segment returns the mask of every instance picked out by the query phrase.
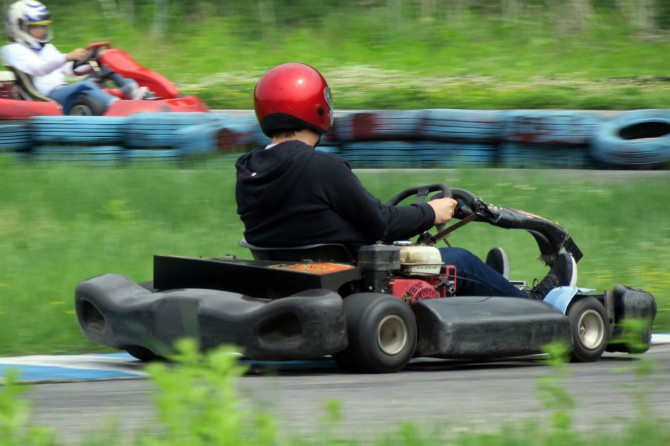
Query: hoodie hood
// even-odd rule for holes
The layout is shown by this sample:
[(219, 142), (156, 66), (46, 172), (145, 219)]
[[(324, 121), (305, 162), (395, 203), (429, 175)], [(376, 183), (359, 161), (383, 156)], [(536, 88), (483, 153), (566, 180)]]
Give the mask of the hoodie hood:
[(252, 151), (240, 157), (236, 162), (237, 178), (236, 198), (238, 205), (238, 214), (260, 212), (264, 213), (271, 212), (280, 207), (287, 196), (293, 188), (311, 159), (315, 154), (315, 148), (300, 141), (294, 140), (283, 142), (269, 148), (260, 148)]

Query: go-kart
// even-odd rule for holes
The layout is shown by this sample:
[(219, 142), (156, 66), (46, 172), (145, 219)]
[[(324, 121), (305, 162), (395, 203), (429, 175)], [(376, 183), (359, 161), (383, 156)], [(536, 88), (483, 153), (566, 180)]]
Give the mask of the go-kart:
[[(574, 361), (594, 361), (606, 351), (643, 352), (650, 347), (651, 325), (656, 313), (656, 302), (650, 293), (620, 284), (602, 294), (575, 287), (554, 288), (543, 301), (501, 296), (454, 296), (455, 281), (462, 280), (453, 266), (443, 265), (435, 243), (459, 227), (474, 220), (505, 228), (524, 229), (534, 236), (540, 250), (540, 259), (550, 265), (559, 253), (567, 252), (578, 262), (583, 255), (564, 227), (532, 214), (488, 204), (469, 191), (433, 185), (405, 190), (387, 203), (395, 205), (415, 195), (417, 202), (448, 195), (458, 200), (454, 224), (420, 236), (415, 243), (401, 242), (364, 246), (355, 254), (342, 245), (316, 245), (280, 248), (257, 247), (242, 239), (239, 244), (250, 249), (254, 260), (241, 260), (231, 256), (208, 258), (155, 255), (153, 281), (138, 283), (119, 274), (106, 274), (82, 281), (75, 290), (75, 307), (82, 333), (91, 341), (125, 351), (144, 361), (171, 355), (177, 338), (195, 337), (204, 351), (222, 344), (235, 344), (248, 358), (260, 360), (288, 360), (316, 358), (330, 354), (339, 366), (350, 371), (391, 372), (403, 369), (413, 357), (492, 359), (540, 353), (548, 343), (562, 342), (571, 346)], [(642, 319), (643, 329), (632, 332), (626, 320)]]
[[(0, 73), (0, 119), (16, 119), (44, 115), (84, 115), (125, 116), (139, 112), (208, 112), (209, 108), (202, 100), (192, 95), (182, 96), (174, 84), (160, 74), (142, 66), (121, 49), (111, 48), (109, 42), (98, 42), (86, 46), (87, 53), (84, 59), (75, 62), (72, 66), (76, 69), (88, 66), (97, 73), (101, 89), (123, 100), (115, 101), (105, 110), (102, 104), (94, 98), (84, 95), (77, 96), (63, 107), (54, 100), (39, 93), (33, 85), (30, 76), (10, 66), (4, 66), (9, 70)], [(147, 99), (135, 100), (126, 98), (118, 88), (107, 88), (108, 77), (106, 68), (126, 78), (134, 79), (140, 87), (145, 87), (148, 93)]]

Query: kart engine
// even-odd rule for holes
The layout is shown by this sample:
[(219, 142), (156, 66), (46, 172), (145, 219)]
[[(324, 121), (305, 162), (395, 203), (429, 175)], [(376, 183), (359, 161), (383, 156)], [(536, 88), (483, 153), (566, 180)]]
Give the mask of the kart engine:
[(456, 283), (456, 266), (442, 265), (442, 257), (439, 250), (432, 246), (419, 246), (397, 243), (392, 246), (379, 244), (370, 246), (363, 246), (359, 252), (358, 265), (364, 270), (365, 288), (371, 291), (389, 293), (411, 304), (419, 300), (451, 296), (455, 295)]
[(389, 293), (411, 304), (419, 300), (451, 296), (455, 295), (456, 277), (456, 266), (444, 266), (438, 249), (431, 246), (421, 246), (396, 244), (392, 246), (386, 245), (375, 245), (361, 248), (359, 255), (359, 264), (365, 272), (366, 279), (368, 289)]

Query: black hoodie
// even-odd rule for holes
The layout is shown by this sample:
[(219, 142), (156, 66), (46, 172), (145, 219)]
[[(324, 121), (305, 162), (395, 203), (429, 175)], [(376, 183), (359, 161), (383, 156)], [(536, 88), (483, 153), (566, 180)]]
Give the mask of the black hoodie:
[(259, 148), (240, 157), (236, 162), (237, 176), (236, 197), (239, 214), (246, 227), (244, 235), (247, 241), (255, 245), (272, 247), (293, 246), (320, 243), (343, 243), (355, 249), (361, 245), (381, 241), (388, 242), (407, 239), (430, 228), (436, 218), (433, 209), (426, 203), (404, 206), (388, 206), (382, 203), (365, 189), (344, 159), (333, 154), (316, 151), (313, 147), (296, 140), (283, 142), (270, 148)]

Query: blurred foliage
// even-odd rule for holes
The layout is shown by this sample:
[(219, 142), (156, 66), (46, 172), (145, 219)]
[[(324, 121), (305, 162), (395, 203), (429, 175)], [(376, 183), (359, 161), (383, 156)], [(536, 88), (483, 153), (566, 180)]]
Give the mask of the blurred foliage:
[(568, 0), (561, 2), (546, 0), (274, 0), (230, 1), (201, 0), (46, 0), (54, 18), (55, 43), (63, 52), (96, 41), (108, 41), (131, 54), (141, 64), (159, 72), (176, 83), (183, 93), (200, 95), (212, 108), (251, 108), (251, 92), (257, 80), (270, 66), (289, 61), (300, 61), (317, 67), (325, 76), (334, 91), (336, 109), (395, 108), (473, 108), (477, 109), (556, 108), (604, 109), (665, 108), (670, 101), (670, 64), (665, 56), (670, 49), (670, 3), (659, 0)]

